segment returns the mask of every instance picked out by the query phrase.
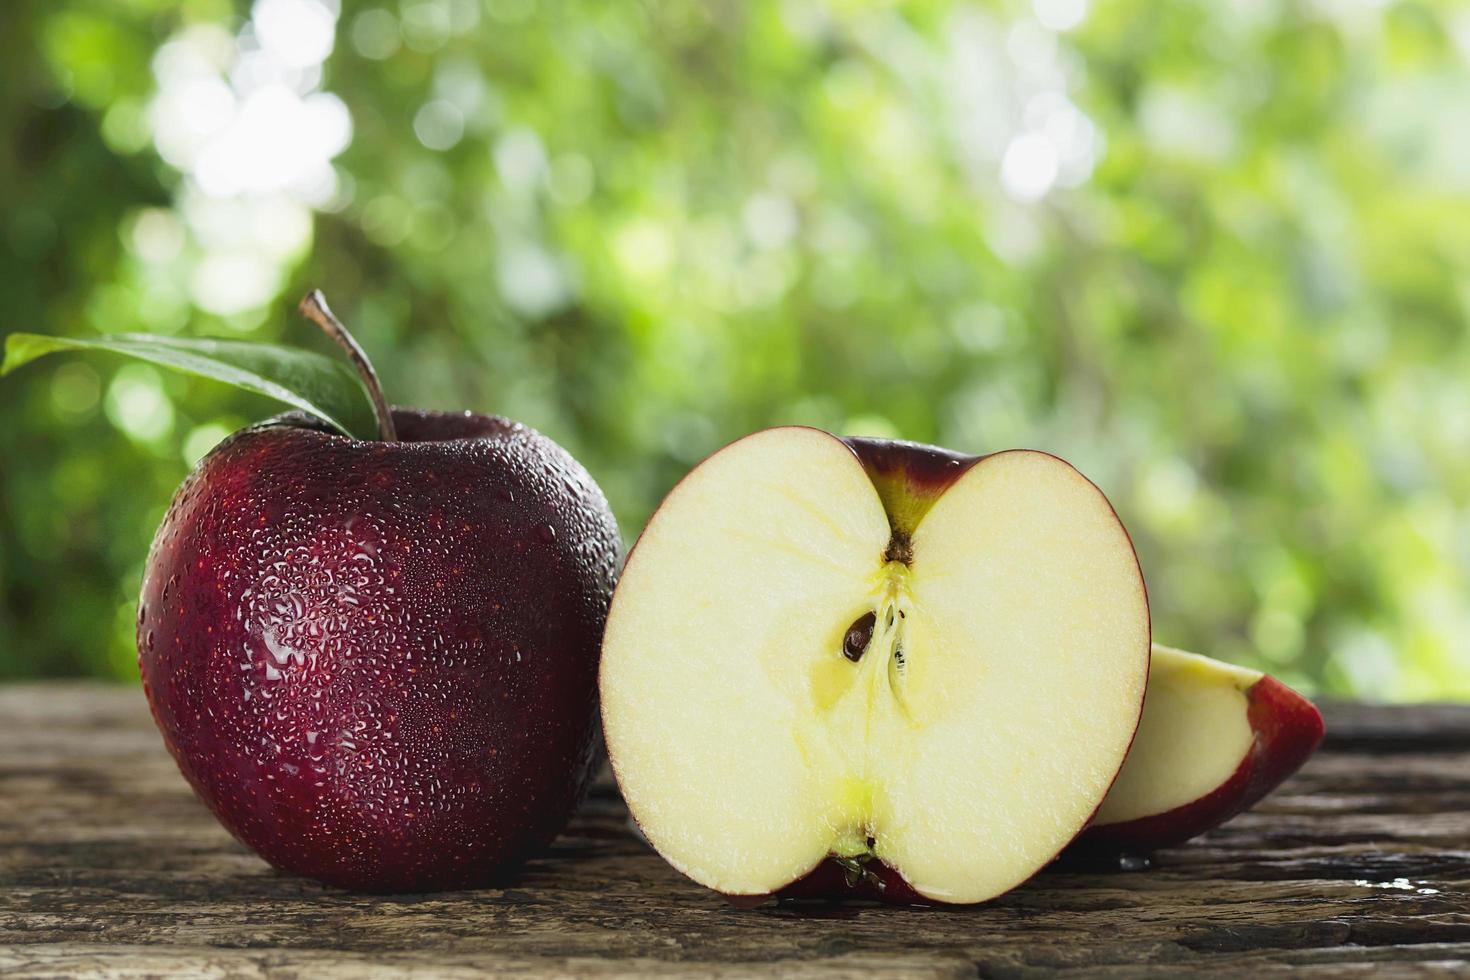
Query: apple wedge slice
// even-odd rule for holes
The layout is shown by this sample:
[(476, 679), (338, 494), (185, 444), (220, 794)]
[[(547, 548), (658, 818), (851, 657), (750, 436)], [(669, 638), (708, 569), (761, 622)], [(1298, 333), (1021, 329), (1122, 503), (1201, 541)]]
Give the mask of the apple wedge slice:
[(1128, 535), (1100, 491), (1067, 463), (1043, 453), (1013, 450), (975, 459), (907, 443), (846, 442), (816, 429), (783, 426), (741, 439), (701, 463), (666, 497), (631, 553), (614, 596), (604, 639), (599, 685), (610, 761), (631, 813), (654, 848), (678, 870), (729, 897), (773, 895), (810, 876), (893, 884), (894, 895), (934, 902), (973, 903), (998, 895), (1034, 875), (1084, 828), (1116, 777), (1138, 725), (1148, 671), (1150, 630), (1144, 583)]
[(1181, 842), (1217, 826), (1260, 800), (1304, 763), (1324, 737), (1322, 716), (1311, 702), (1268, 675), (1154, 643), (1143, 718), (1125, 764), (1088, 830), (1073, 846), (1072, 853), (1095, 852), (1145, 853)]

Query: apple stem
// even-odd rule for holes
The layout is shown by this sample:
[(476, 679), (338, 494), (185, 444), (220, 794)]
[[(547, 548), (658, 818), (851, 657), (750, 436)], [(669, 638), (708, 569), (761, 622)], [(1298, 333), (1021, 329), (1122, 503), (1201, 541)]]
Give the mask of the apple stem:
[(305, 318), (315, 324), (335, 342), (345, 350), (364, 383), (372, 403), (381, 440), (388, 442), (397, 441), (395, 426), (378, 377), (365, 352), (347, 329), (332, 313), (321, 290), (313, 289), (305, 295), (299, 304), (298, 310)]

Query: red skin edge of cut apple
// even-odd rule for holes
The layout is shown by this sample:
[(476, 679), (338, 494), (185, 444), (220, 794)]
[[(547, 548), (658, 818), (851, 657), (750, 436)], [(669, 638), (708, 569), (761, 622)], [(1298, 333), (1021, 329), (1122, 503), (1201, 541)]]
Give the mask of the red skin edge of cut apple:
[[(862, 876), (854, 883), (849, 883), (850, 871), (827, 856), (818, 862), (806, 875), (774, 893), (755, 895), (723, 895), (732, 906), (745, 909), (756, 908), (771, 900), (873, 901), (894, 905), (917, 905), (957, 909), (971, 908), (973, 904), (948, 903), (919, 894), (898, 870), (875, 858), (864, 864)], [(855, 453), (876, 486), (903, 478), (912, 494), (936, 498), (986, 455), (968, 456), (928, 445), (903, 441), (852, 437), (838, 437)], [(1078, 471), (1112, 510), (1133, 552), (1147, 609), (1147, 586), (1129, 533), (1102, 489)], [(1051, 859), (1037, 869), (1042, 871), (1081, 837), (1064, 844)], [(1129, 749), (1142, 721), (1142, 698)], [(1088, 821), (1102, 805), (1103, 794)], [(1065, 461), (1039, 450), (1028, 450)], [(1121, 760), (1113, 782), (1122, 768)], [(1298, 696), (1282, 686), (1293, 698)], [(1151, 650), (1151, 615), (1149, 629)]]
[(985, 456), (972, 456), (914, 442), (863, 437), (839, 437), (855, 454), (876, 486), (901, 478), (908, 484), (911, 494), (917, 497), (936, 498)]
[(1304, 764), (1323, 739), (1325, 728), (1320, 712), (1309, 700), (1267, 674), (1247, 690), (1247, 716), (1254, 735), (1250, 750), (1230, 778), (1207, 795), (1164, 813), (1087, 829), (1068, 850), (1070, 855), (1143, 854), (1178, 844), (1218, 826), (1258, 802)]

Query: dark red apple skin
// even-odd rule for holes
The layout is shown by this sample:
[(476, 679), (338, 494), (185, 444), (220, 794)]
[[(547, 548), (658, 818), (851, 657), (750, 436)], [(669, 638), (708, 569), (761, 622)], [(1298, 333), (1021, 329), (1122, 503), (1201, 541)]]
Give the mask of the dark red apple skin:
[(922, 443), (863, 437), (845, 437), (841, 440), (855, 453), (880, 496), (895, 534), (895, 540), (900, 543), (912, 535), (918, 523), (939, 496), (961, 476), (984, 457), (965, 455)]
[[(923, 905), (939, 907), (950, 907), (945, 903), (929, 898), (914, 890), (898, 871), (875, 858), (863, 864), (863, 874), (855, 880), (847, 868), (827, 857), (802, 878), (780, 890), (775, 897), (781, 900), (804, 901), (818, 900), (827, 901), (868, 901), (896, 905)], [(736, 905), (746, 904), (740, 899), (730, 899)], [(759, 899), (748, 904), (758, 904)]]
[(1247, 690), (1247, 715), (1254, 737), (1248, 753), (1228, 780), (1207, 795), (1170, 811), (1123, 822), (1089, 828), (1067, 849), (1067, 858), (1086, 858), (1118, 854), (1148, 854), (1160, 848), (1174, 846), (1218, 826), (1257, 803), (1303, 765), (1319, 745), (1326, 731), (1319, 711), (1309, 700), (1267, 674)]
[(615, 574), (620, 538), (605, 499), (585, 470), (551, 440), (504, 418), (394, 410), (400, 442), (348, 440), (299, 415), (289, 415), (240, 431), (208, 455), (183, 483), (154, 539), (143, 584), (137, 634), (144, 688), (165, 743), (198, 795), (234, 835), (279, 869), (346, 888), (377, 892), (412, 892), (476, 886), (498, 880), (560, 832), (592, 776), (598, 732), (596, 677), (601, 635)]
[(854, 451), (875, 483), (901, 481), (914, 489), (916, 495), (937, 497), (982, 457), (963, 454), (931, 445), (909, 441), (852, 436), (842, 439)]
[(772, 894), (758, 895), (723, 895), (732, 906), (743, 909), (756, 908), (771, 901), (822, 902), (860, 901), (897, 905), (925, 905), (945, 908), (945, 903), (935, 901), (916, 892), (896, 870), (875, 859), (864, 864), (862, 876), (854, 880), (848, 869), (829, 857), (824, 859), (803, 877)]

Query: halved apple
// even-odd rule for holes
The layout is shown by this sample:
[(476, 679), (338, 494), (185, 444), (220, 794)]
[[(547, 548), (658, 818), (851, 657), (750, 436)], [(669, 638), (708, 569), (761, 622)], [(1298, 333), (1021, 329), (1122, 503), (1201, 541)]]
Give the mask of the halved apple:
[(1150, 631), (1145, 586), (1128, 536), (1103, 494), (1065, 461), (1030, 450), (968, 458), (916, 444), (841, 439), (816, 429), (783, 426), (741, 439), (701, 463), (666, 497), (631, 553), (612, 602), (600, 668), (602, 711), (611, 764), (632, 815), (657, 851), (688, 877), (734, 898), (771, 895), (802, 881), (892, 886), (892, 896), (961, 904), (989, 899), (1034, 875), (1083, 829), (1113, 783), (1138, 726), (1148, 670)]
[(1142, 854), (1181, 842), (1217, 826), (1257, 802), (1301, 766), (1321, 741), (1324, 731), (1321, 715), (1311, 702), (1268, 675), (1154, 643), (1143, 717), (1125, 764), (1088, 830), (1073, 846), (1074, 853), (1101, 850)]

